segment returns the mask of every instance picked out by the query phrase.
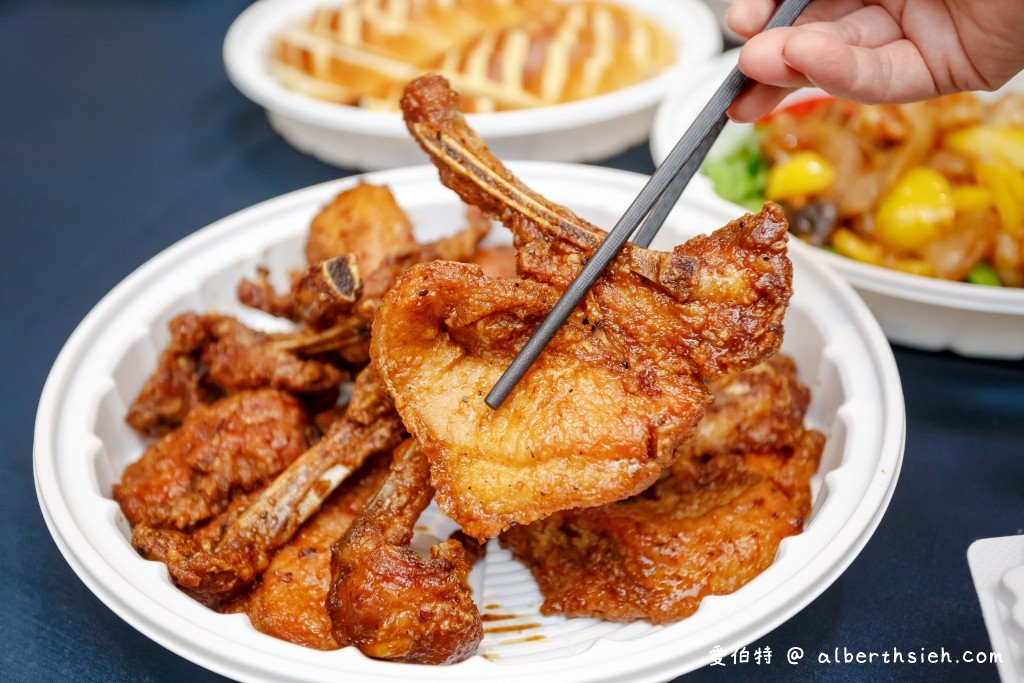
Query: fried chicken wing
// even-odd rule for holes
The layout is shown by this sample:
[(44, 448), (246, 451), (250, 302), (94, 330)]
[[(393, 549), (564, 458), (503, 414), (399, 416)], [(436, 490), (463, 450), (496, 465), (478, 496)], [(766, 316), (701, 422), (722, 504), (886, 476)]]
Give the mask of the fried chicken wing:
[(528, 526), (512, 528), (501, 535), (501, 542), (530, 568), (545, 598), (542, 612), (625, 621), (644, 619), (658, 624), (692, 615), (706, 595), (731, 593), (758, 575), (773, 562), (781, 539), (800, 532), (810, 509), (810, 479), (817, 468), (825, 438), (820, 433), (804, 428), (802, 422), (808, 399), (807, 389), (798, 383), (790, 360), (770, 362), (711, 384), (719, 410), (710, 410), (689, 448), (655, 485), (631, 499), (594, 508), (561, 512)]
[(358, 378), (345, 418), (334, 422), (326, 435), (273, 480), (259, 496), (229, 523), (221, 526), (218, 534), (202, 536), (140, 524), (132, 529), (132, 545), (144, 558), (165, 562), (175, 583), (204, 604), (217, 605), (236, 598), (265, 570), (274, 554), (319, 507), (326, 497), (371, 455), (391, 448), (401, 440), (404, 431), (385, 394), (378, 387), (372, 370), (366, 369)]
[(449, 664), (459, 662), (474, 654), (483, 636), (482, 622), (467, 582), (471, 564), (458, 540), (449, 540), (430, 548), (431, 558), (420, 557), (409, 545), (416, 521), (434, 495), (429, 483), (429, 463), (411, 438), (396, 449), (389, 478), (356, 520), (343, 539), (335, 545), (332, 556), (332, 583), (327, 603), (337, 643), (354, 645), (369, 657), (426, 664)]
[(131, 524), (160, 528), (183, 529), (197, 524), (223, 511), (236, 494), (260, 487), (284, 469), (308, 447), (311, 422), (295, 397), (273, 389), (237, 393), (208, 406), (202, 405), (190, 412), (181, 427), (152, 444), (140, 459), (127, 467), (121, 481), (113, 487), (113, 495)]
[(408, 269), (384, 298), (374, 323), (370, 357), (404, 421), (430, 459), (438, 505), (472, 537), (490, 537), (514, 523), (528, 523), (562, 509), (592, 506), (627, 497), (648, 487), (701, 419), (708, 396), (704, 380), (753, 365), (776, 350), (781, 341), (783, 315), (791, 293), (791, 267), (785, 253), (786, 221), (779, 207), (769, 204), (761, 214), (742, 218), (708, 236), (697, 236), (668, 254), (628, 246), (610, 266), (507, 401), (493, 412), (482, 399), (606, 233), (529, 190), (495, 159), (465, 123), (443, 78), (423, 77), (409, 85), (402, 105), (409, 129), (440, 170), (442, 182), (512, 230), (518, 251), (520, 280), (493, 280), (473, 266), (431, 261)]
[(277, 551), (258, 583), (251, 591), (224, 611), (246, 613), (256, 630), (284, 640), (320, 650), (335, 649), (339, 647), (331, 632), (331, 621), (326, 609), (326, 597), (331, 584), (331, 548), (346, 532), (355, 518), (382, 485), (388, 473), (389, 459), (382, 454), (373, 458), (328, 498), (287, 544)]

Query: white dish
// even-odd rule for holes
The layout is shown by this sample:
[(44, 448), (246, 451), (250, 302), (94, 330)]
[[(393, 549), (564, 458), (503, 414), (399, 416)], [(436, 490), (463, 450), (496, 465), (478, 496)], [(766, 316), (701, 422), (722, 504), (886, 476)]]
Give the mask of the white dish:
[(977, 540), (969, 547), (967, 557), (975, 587), (978, 595), (993, 651), (1002, 657), (996, 662), (1001, 679), (1007, 683), (1024, 680), (1024, 535)]
[[(657, 105), (672, 83), (699, 64), (722, 50), (722, 38), (714, 15), (700, 0), (615, 0), (653, 17), (677, 41), (677, 62), (657, 76), (630, 87), (590, 99), (528, 110), (471, 115), (468, 120), (499, 158), (562, 161), (593, 161), (607, 158), (647, 139)], [(326, 162), (347, 168), (380, 169), (422, 163), (423, 157), (398, 114), (328, 103), (286, 89), (269, 73), (270, 37), (284, 26), (309, 14), (315, 7), (330, 4), (330, 0), (259, 0), (243, 12), (231, 26), (224, 41), (224, 59), (229, 78), (242, 93), (265, 108), (271, 124), (291, 145)]]
[[(774, 629), (825, 590), (854, 559), (874, 531), (892, 495), (902, 460), (905, 418), (900, 380), (890, 349), (871, 314), (846, 284), (800, 252), (794, 253), (795, 293), (786, 320), (785, 350), (797, 358), (803, 378), (815, 392), (807, 420), (830, 437), (814, 484), (814, 509), (803, 534), (783, 540), (775, 564), (749, 584), (731, 595), (709, 597), (693, 617), (665, 627), (537, 616), (541, 598), (527, 570), (494, 544), (472, 578), (480, 605), (500, 604), (503, 611), (540, 626), (513, 635), (544, 636), (538, 640), (511, 642), (510, 634), (486, 636), (480, 655), (443, 670), (369, 660), (352, 647), (330, 653), (306, 649), (257, 633), (243, 615), (217, 615), (174, 589), (162, 564), (142, 560), (128, 544), (129, 530), (109, 491), (127, 464), (140, 456), (144, 444), (122, 419), (167, 338), (165, 321), (183, 310), (217, 308), (259, 324), (268, 319), (238, 306), (233, 294), (238, 279), (263, 263), (280, 275), (300, 263), (304, 238), (313, 215), (339, 191), (361, 180), (350, 178), (298, 191), (242, 211), (188, 237), (147, 262), (109, 293), (82, 322), (57, 358), (43, 392), (37, 416), (34, 453), (36, 488), (47, 525), (68, 562), (94, 593), (124, 619), (158, 643), (211, 670), (245, 681), (433, 680), (442, 675), (448, 681), (558, 680), (563, 681), (662, 681), (708, 663), (715, 645), (731, 651)], [(525, 182), (597, 223), (609, 226), (645, 182), (645, 176), (595, 167), (544, 163), (513, 164)], [(421, 239), (432, 239), (463, 224), (462, 205), (440, 185), (431, 166), (362, 175), (367, 182), (387, 183), (410, 216)], [(710, 194), (688, 194), (670, 217), (655, 246), (666, 247), (735, 218), (735, 209)], [(423, 521), (439, 535), (447, 521), (435, 512)], [(494, 231), (508, 243), (507, 232)]]
[[(856, 261), (812, 247), (795, 239), (793, 250), (808, 254), (835, 269), (854, 286), (877, 317), (885, 333), (892, 342), (931, 351), (948, 349), (965, 356), (1001, 359), (1024, 359), (1024, 288), (990, 287), (917, 276)], [(661, 162), (737, 62), (739, 50), (732, 50), (696, 69), (668, 95), (658, 111), (651, 137), (651, 151), (656, 163)], [(711, 154), (730, 147), (744, 127), (729, 122)], [(821, 90), (808, 89), (792, 94), (782, 107), (795, 101), (824, 96)], [(1012, 91), (1024, 92), (1023, 74), (995, 94)], [(699, 173), (692, 182), (701, 185), (704, 192), (711, 183)]]

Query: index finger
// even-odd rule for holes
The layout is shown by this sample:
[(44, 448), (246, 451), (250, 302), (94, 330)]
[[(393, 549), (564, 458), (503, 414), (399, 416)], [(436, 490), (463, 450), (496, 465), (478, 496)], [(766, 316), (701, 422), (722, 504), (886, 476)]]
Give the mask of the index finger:
[[(742, 37), (749, 38), (762, 31), (774, 12), (778, 3), (774, 0), (736, 0), (726, 12), (726, 22), (729, 28)], [(794, 25), (817, 21), (833, 21), (869, 4), (862, 0), (813, 0)]]

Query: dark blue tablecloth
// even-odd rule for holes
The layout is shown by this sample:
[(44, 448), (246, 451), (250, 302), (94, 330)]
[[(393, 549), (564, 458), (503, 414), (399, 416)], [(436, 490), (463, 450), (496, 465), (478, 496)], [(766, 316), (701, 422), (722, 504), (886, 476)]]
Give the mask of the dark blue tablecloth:
[[(61, 558), (44, 525), (32, 486), (32, 434), (36, 405), (46, 374), (60, 347), (89, 309), (124, 276), (163, 248), (216, 219), (270, 197), (345, 174), (292, 150), (271, 131), (261, 110), (238, 93), (224, 77), (220, 44), (231, 21), (247, 4), (242, 0), (35, 0), (0, 1), (0, 387), (3, 401), (0, 415), (0, 681), (212, 681), (220, 678), (152, 643), (114, 615), (90, 593)], [(816, 653), (845, 647), (852, 651), (987, 651), (990, 647), (965, 559), (966, 548), (974, 539), (1022, 533), (1024, 522), (1024, 364), (977, 361), (898, 349), (896, 353), (906, 395), (908, 422), (906, 457), (896, 493), (880, 528), (851, 568), (813, 604), (748, 650), (772, 648), (772, 664), (727, 664), (693, 673), (685, 680), (994, 680), (993, 665), (818, 665)], [(645, 147), (606, 162), (617, 167), (647, 172), (653, 167)], [(782, 662), (789, 647), (803, 647), (807, 658), (795, 667)]]

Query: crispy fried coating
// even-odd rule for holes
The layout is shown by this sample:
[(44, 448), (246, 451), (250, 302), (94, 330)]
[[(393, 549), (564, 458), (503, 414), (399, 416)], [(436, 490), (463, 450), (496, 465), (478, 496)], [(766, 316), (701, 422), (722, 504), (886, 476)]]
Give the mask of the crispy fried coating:
[(345, 537), (335, 545), (332, 557), (332, 584), (327, 603), (337, 643), (351, 644), (370, 657), (425, 664), (449, 664), (459, 662), (474, 654), (483, 636), (482, 622), (467, 582), (471, 564), (458, 540), (449, 540), (430, 548), (431, 558), (422, 557), (409, 547), (415, 523), (434, 495), (429, 483), (429, 463), (411, 439), (396, 448), (390, 474), (384, 485), (352, 525)]
[(180, 425), (187, 415), (198, 406), (208, 404), (225, 394), (268, 387), (303, 395), (335, 392), (345, 374), (333, 364), (320, 359), (304, 357), (333, 350), (366, 337), (369, 327), (363, 324), (347, 329), (334, 329), (317, 333), (268, 334), (251, 329), (230, 316), (189, 312), (175, 317), (169, 322), (170, 340), (157, 362), (157, 366), (130, 407), (125, 421), (146, 436), (163, 435)]
[(299, 393), (319, 392), (336, 388), (344, 377), (337, 367), (320, 361), (300, 358), (289, 350), (279, 339), (248, 327), (232, 317), (209, 315), (203, 317), (211, 340), (202, 348), (201, 361), (207, 372), (208, 380), (229, 393), (246, 389), (268, 386), (287, 391)]
[(199, 406), (188, 415), (181, 427), (152, 444), (139, 460), (127, 467), (121, 481), (113, 487), (113, 495), (131, 524), (160, 528), (183, 529), (197, 524), (223, 511), (237, 493), (254, 490), (283, 470), (308, 447), (310, 420), (296, 399), (280, 391), (264, 389), (234, 394), (208, 406)]
[(797, 379), (795, 362), (789, 356), (778, 354), (747, 371), (728, 375), (709, 384), (715, 401), (709, 406), (694, 438), (681, 445), (681, 454), (704, 454), (725, 450), (739, 453), (782, 449), (793, 442), (795, 432), (801, 429), (805, 412), (810, 401), (810, 390)]
[[(345, 345), (333, 344), (350, 363), (365, 363), (368, 359), (366, 344), (370, 332), (369, 325), (380, 303), (380, 299), (401, 272), (414, 264), (437, 259), (467, 261), (475, 255), (477, 245), (490, 231), (491, 224), (475, 207), (467, 207), (467, 228), (432, 243), (422, 244), (395, 237), (395, 231), (372, 229), (373, 215), (365, 206), (359, 210), (361, 222), (358, 234), (346, 234), (344, 240), (335, 240), (337, 249), (343, 246), (358, 250), (311, 264), (293, 277), (290, 291), (279, 295), (270, 282), (266, 268), (258, 269), (255, 280), (244, 279), (238, 284), (237, 295), (242, 304), (297, 322), (326, 334), (336, 332), (346, 337)], [(383, 226), (396, 222), (394, 211), (400, 211), (392, 198), (386, 201), (378, 219)], [(355, 189), (362, 192), (371, 186), (362, 185)], [(335, 203), (351, 194), (342, 193)], [(331, 204), (317, 220), (330, 212)], [(387, 188), (375, 188), (388, 193)]]
[(654, 486), (627, 500), (589, 509), (561, 512), (528, 526), (509, 529), (500, 541), (530, 568), (545, 598), (542, 613), (595, 617), (615, 621), (647, 620), (656, 623), (674, 621), (692, 614), (706, 595), (731, 593), (754, 578), (772, 564), (781, 539), (800, 532), (810, 509), (810, 478), (817, 469), (825, 438), (817, 431), (804, 429), (802, 422), (808, 399), (807, 389), (798, 383), (791, 360), (773, 361), (711, 384), (719, 410), (709, 412), (692, 443), (701, 445), (688, 449)]
[(387, 187), (361, 183), (355, 187), (342, 192), (320, 211), (311, 224), (306, 246), (307, 261), (311, 266), (336, 256), (354, 255), (361, 273), (369, 273), (377, 269), (389, 254), (414, 248), (416, 244), (410, 222)]
[(389, 458), (382, 455), (373, 458), (330, 496), (287, 544), (277, 551), (259, 582), (248, 594), (224, 611), (246, 613), (257, 630), (280, 639), (320, 650), (331, 650), (339, 647), (331, 633), (331, 623), (325, 603), (331, 580), (331, 546), (343, 536), (355, 518), (382, 485), (388, 473)]
[(185, 314), (174, 317), (168, 324), (170, 340), (158, 359), (155, 371), (145, 382), (138, 396), (129, 408), (125, 421), (145, 436), (162, 436), (178, 426), (195, 407), (210, 403), (218, 397), (219, 392), (202, 381), (197, 352), (206, 339), (206, 333), (199, 317), (194, 314)]
[(410, 84), (403, 105), (408, 126), (440, 170), (442, 182), (512, 230), (519, 255), (520, 280), (493, 280), (473, 266), (436, 262), (411, 267), (386, 295), (374, 323), (371, 357), (402, 418), (429, 458), (439, 506), (472, 537), (491, 537), (514, 523), (528, 523), (562, 509), (592, 506), (629, 497), (650, 485), (701, 419), (708, 394), (703, 380), (751, 366), (775, 351), (782, 340), (782, 318), (791, 293), (791, 267), (786, 254), (786, 221), (779, 207), (769, 204), (761, 214), (742, 218), (708, 236), (697, 236), (668, 254), (628, 246), (610, 266), (507, 401), (495, 412), (482, 403), (485, 395), (606, 233), (537, 195), (510, 174), (466, 125), (443, 78), (425, 77)]
[(344, 419), (333, 422), (324, 437), (295, 460), (268, 485), (244, 510), (209, 533), (198, 534), (137, 524), (132, 531), (132, 545), (144, 558), (164, 562), (176, 584), (205, 605), (216, 606), (236, 599), (265, 571), (275, 552), (292, 538), (297, 529), (313, 514), (332, 491), (373, 454), (390, 449), (402, 439), (404, 432), (400, 420), (377, 383), (372, 371), (366, 369), (358, 378)]
[(517, 274), (516, 263), (517, 253), (514, 247), (508, 246), (479, 248), (468, 262), (480, 266), (486, 276), (493, 278), (515, 278)]
[(349, 254), (330, 258), (307, 267), (293, 277), (290, 291), (279, 295), (269, 280), (269, 271), (264, 267), (257, 268), (256, 280), (242, 279), (237, 288), (237, 297), (241, 303), (279, 317), (302, 323), (315, 330), (326, 330), (342, 322), (362, 293), (362, 277), (354, 255)]

